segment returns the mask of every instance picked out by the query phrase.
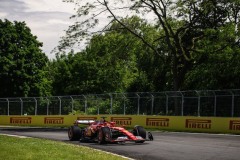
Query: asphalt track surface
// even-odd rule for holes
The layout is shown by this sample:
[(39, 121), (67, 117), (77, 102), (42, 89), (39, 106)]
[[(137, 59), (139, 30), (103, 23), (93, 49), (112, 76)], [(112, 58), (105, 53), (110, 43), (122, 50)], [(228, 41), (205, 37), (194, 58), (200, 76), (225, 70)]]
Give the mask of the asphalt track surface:
[(207, 134), (199, 133), (188, 133), (166, 132), (152, 132), (154, 137), (154, 141), (148, 141), (142, 144), (137, 144), (128, 142), (124, 144), (114, 144), (100, 145), (96, 143), (81, 143), (77, 141), (71, 142), (68, 140), (67, 133), (67, 129), (37, 128), (18, 128), (0, 127), (0, 134), (6, 134), (26, 136), (40, 138), (62, 141), (68, 143), (72, 143), (77, 145), (81, 145), (114, 153), (118, 154), (135, 159), (140, 160), (240, 160), (240, 136), (238, 135)]

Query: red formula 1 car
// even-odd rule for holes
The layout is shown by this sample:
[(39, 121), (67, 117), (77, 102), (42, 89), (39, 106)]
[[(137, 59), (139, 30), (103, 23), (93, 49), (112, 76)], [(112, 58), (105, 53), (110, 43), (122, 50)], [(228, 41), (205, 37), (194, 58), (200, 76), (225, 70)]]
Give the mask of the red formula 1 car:
[[(96, 120), (97, 121), (89, 120), (76, 120), (73, 126), (69, 127), (68, 132), (68, 134), (69, 140), (73, 141), (75, 140), (79, 140), (83, 142), (98, 142), (99, 144), (114, 143), (123, 143), (127, 141), (132, 141), (138, 143), (142, 143), (148, 140), (152, 141), (153, 140), (153, 136), (150, 132), (146, 132), (146, 130), (141, 126), (136, 125), (131, 132), (122, 127), (119, 127), (115, 126), (115, 122), (107, 122), (103, 116), (100, 121)], [(80, 128), (78, 125), (80, 124), (85, 124), (89, 125), (85, 128)]]

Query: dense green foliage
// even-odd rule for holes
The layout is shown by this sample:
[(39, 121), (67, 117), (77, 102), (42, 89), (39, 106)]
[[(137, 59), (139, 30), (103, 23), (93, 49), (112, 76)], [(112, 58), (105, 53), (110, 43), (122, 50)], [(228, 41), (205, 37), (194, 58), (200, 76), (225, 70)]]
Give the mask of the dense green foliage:
[(0, 93), (0, 97), (15, 97), (20, 96), (24, 97), (29, 96), (41, 96), (50, 95), (51, 91), (51, 85), (46, 75), (45, 69), (48, 59), (44, 53), (43, 54), (40, 48), (43, 45), (37, 39), (37, 37), (32, 35), (30, 30), (24, 22), (15, 22), (13, 23), (7, 20), (4, 21), (0, 20), (0, 87), (1, 91)]
[[(154, 53), (148, 48), (138, 39), (124, 30), (120, 29), (120, 26), (115, 22), (108, 30), (113, 30), (103, 35), (97, 35), (93, 36), (89, 44), (84, 51), (75, 54), (71, 53), (67, 55), (59, 55), (52, 65), (56, 70), (52, 73), (55, 77), (53, 85), (57, 95), (62, 94), (102, 93), (133, 91), (145, 91), (154, 90), (154, 84), (151, 84), (148, 79), (155, 80), (155, 75), (151, 75), (153, 69), (158, 65), (160, 70), (162, 64), (160, 60), (154, 58)], [(152, 26), (148, 25), (143, 21), (136, 17), (132, 17), (131, 19), (125, 19), (135, 27), (141, 27), (143, 31), (149, 38), (153, 38), (158, 32)]]
[[(0, 84), (1, 90), (0, 97), (17, 96), (73, 95), (93, 93), (126, 92), (153, 92), (171, 90), (189, 90), (226, 89), (239, 88), (240, 79), (239, 75), (240, 69), (240, 35), (239, 28), (240, 0), (227, 1), (207, 0), (150, 1), (144, 0), (133, 0), (128, 3), (121, 1), (109, 1), (103, 0), (92, 3), (83, 0), (79, 3), (79, 9), (73, 17), (78, 17), (75, 25), (69, 27), (65, 37), (60, 42), (55, 60), (49, 61), (39, 48), (41, 44), (30, 32), (29, 28), (23, 23), (17, 22), (1, 21), (0, 38)], [(96, 31), (96, 27), (101, 22), (99, 17), (103, 12), (109, 19), (109, 23), (101, 29)], [(86, 38), (89, 40), (85, 48), (76, 52), (71, 47), (76, 44), (85, 42)], [(93, 11), (100, 9), (98, 14)], [(71, 49), (69, 53), (64, 49)], [(127, 14), (119, 14), (119, 12), (123, 12)], [(123, 6), (118, 8), (115, 6)]]
[[(158, 72), (146, 72), (150, 74), (140, 78), (144, 79), (148, 78), (154, 75), (158, 76), (158, 85), (154, 84), (154, 90), (173, 90), (192, 89), (185, 84), (185, 78), (190, 77), (189, 72), (192, 73), (194, 69), (206, 62), (210, 59), (210, 64), (213, 59), (220, 60), (214, 56), (221, 54), (232, 52), (225, 50), (233, 49), (236, 55), (238, 51), (232, 47), (239, 48), (239, 4), (239, 0), (224, 1), (210, 0), (195, 0), (187, 1), (183, 0), (173, 1), (163, 1), (133, 0), (127, 4), (123, 1), (110, 1), (104, 0), (91, 2), (75, 0), (79, 5), (79, 9), (77, 13), (74, 17), (80, 17), (84, 21), (77, 21), (75, 25), (69, 27), (66, 37), (62, 39), (59, 48), (60, 50), (71, 46), (85, 38), (91, 36), (97, 32), (92, 32), (101, 21), (101, 17), (97, 17), (103, 13), (108, 15), (109, 21), (114, 23), (118, 23), (121, 29), (131, 34), (144, 44), (151, 52), (145, 52), (145, 57), (150, 57), (154, 52), (153, 60), (160, 59), (161, 66), (157, 65), (153, 68), (149, 65), (145, 68), (151, 68), (151, 71), (160, 71)], [(135, 25), (133, 28), (126, 19), (128, 19), (130, 15), (145, 16), (146, 20), (150, 21), (159, 33), (153, 37), (146, 36), (143, 29)], [(108, 24), (103, 30), (98, 32), (109, 32)], [(199, 86), (196, 88), (210, 88), (206, 86)], [(149, 79), (151, 84), (157, 79)], [(214, 88), (220, 84), (215, 83)], [(95, 10), (100, 10), (97, 15)], [(232, 85), (224, 87), (233, 87)], [(124, 12), (127, 14), (120, 14)], [(119, 8), (115, 6), (121, 6)]]

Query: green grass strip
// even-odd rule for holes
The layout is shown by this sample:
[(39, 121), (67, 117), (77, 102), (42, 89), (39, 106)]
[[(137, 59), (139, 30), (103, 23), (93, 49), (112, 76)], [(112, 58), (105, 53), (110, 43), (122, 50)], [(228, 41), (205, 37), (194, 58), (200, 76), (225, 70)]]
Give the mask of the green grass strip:
[(83, 147), (78, 145), (68, 144), (63, 142), (59, 142), (34, 138), (23, 138), (0, 135), (0, 159), (9, 160), (104, 160), (109, 159), (120, 160), (124, 160), (124, 158), (122, 157), (95, 150), (87, 147)]

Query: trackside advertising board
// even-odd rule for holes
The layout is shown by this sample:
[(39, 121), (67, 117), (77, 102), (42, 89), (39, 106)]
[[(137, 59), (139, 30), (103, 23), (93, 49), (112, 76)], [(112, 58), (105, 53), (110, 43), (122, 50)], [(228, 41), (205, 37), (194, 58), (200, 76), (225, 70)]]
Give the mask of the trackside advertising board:
[(0, 116), (0, 125), (19, 126), (69, 126), (73, 124), (75, 120), (94, 120), (101, 119), (102, 116), (107, 117), (106, 120), (109, 121), (115, 121), (117, 126), (121, 126), (132, 127), (136, 125), (140, 125), (146, 128), (151, 128), (163, 130), (189, 131), (198, 132), (206, 132), (211, 133), (209, 132), (228, 133), (240, 133), (240, 118), (231, 118), (209, 117), (196, 117), (174, 116), (150, 116), (138, 115), (140, 116), (134, 115), (87, 115), (89, 116), (83, 115), (67, 115), (60, 116), (62, 115), (54, 116), (16, 116), (13, 115), (9, 116)]

